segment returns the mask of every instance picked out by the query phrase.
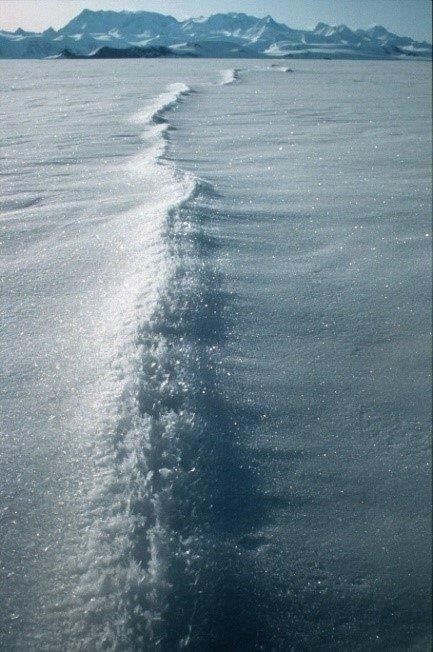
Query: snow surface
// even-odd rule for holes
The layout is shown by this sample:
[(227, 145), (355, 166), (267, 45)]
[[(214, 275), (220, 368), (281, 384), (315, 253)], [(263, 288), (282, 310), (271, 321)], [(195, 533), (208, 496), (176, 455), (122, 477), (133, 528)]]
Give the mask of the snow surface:
[[(427, 649), (429, 640), (430, 456), (429, 372), (431, 204), (430, 65), (417, 62), (293, 62), (294, 74), (276, 74), (273, 68), (248, 61), (239, 69), (235, 61), (155, 61), (1, 62), (4, 106), (1, 219), (3, 228), (1, 385), (4, 431), (0, 462), (2, 562), (0, 645), (2, 649), (292, 649)], [(223, 70), (238, 70), (237, 83), (221, 85)]]
[(239, 73), (238, 69), (234, 68), (230, 68), (230, 69), (223, 70), (221, 74), (221, 83), (222, 85), (226, 85), (231, 84), (238, 80), (239, 74)]

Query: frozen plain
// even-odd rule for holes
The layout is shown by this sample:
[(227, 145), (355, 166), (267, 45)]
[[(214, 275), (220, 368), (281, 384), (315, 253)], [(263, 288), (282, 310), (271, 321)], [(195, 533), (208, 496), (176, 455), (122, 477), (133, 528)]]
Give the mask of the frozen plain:
[(7, 649), (333, 649), (428, 650), (430, 638), (429, 371), (431, 206), (430, 63), (420, 62), (370, 62), (300, 61), (275, 65), (260, 61), (137, 61), (2, 61), (2, 298), (4, 319), (1, 356), (4, 435), (0, 459), (1, 521), (1, 645)]

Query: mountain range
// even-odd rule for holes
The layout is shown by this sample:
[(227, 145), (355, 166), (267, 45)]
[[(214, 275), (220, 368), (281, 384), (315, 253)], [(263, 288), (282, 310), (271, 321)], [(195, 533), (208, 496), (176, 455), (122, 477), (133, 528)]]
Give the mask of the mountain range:
[(381, 59), (432, 58), (432, 44), (391, 33), (385, 27), (375, 26), (365, 30), (352, 30), (344, 25), (332, 26), (321, 22), (312, 30), (293, 29), (269, 16), (259, 18), (240, 13), (223, 13), (181, 21), (169, 16), (154, 12), (106, 11), (84, 10), (58, 31), (50, 28), (41, 33), (29, 32), (19, 29), (14, 32), (0, 30), (0, 58), (39, 58), (88, 57), (97, 56), (102, 48), (107, 52), (118, 50), (115, 54), (121, 57), (123, 49), (129, 56), (252, 57)]

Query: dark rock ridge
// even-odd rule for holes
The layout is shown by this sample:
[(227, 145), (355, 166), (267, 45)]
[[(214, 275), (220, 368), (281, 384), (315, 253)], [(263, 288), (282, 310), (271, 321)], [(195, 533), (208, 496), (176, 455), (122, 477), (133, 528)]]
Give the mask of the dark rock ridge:
[(88, 55), (77, 54), (66, 49), (61, 54), (61, 58), (76, 59), (101, 59), (124, 58), (147, 58), (170, 57), (178, 57), (191, 56), (176, 52), (167, 47), (162, 46), (158, 47), (140, 48), (142, 47), (135, 46), (127, 48), (116, 48), (105, 46)]
[(0, 31), (0, 58), (56, 58), (68, 56), (103, 58), (163, 56), (241, 57), (333, 58), (370, 59), (399, 59), (410, 58), (431, 59), (432, 45), (426, 42), (419, 42), (409, 37), (394, 34), (382, 26), (375, 26), (365, 30), (353, 30), (344, 25), (332, 26), (321, 22), (312, 30), (293, 29), (269, 16), (259, 18), (241, 13), (220, 13), (204, 18), (194, 18), (180, 22), (173, 17), (153, 12), (109, 11), (96, 11), (85, 10), (56, 32), (51, 27), (41, 33), (29, 32), (19, 29), (14, 32)]

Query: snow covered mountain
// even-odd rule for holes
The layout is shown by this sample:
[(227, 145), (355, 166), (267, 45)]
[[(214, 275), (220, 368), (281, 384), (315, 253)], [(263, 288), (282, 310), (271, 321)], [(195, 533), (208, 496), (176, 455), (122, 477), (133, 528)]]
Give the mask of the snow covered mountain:
[(236, 57), (351, 58), (406, 58), (410, 57), (431, 58), (432, 52), (431, 44), (396, 35), (381, 26), (375, 26), (366, 30), (352, 30), (344, 25), (332, 26), (321, 22), (312, 30), (297, 30), (277, 22), (270, 16), (259, 18), (240, 13), (215, 14), (209, 17), (178, 21), (174, 17), (152, 12), (108, 11), (97, 11), (85, 10), (56, 32), (50, 28), (41, 33), (26, 32), (19, 28), (14, 32), (0, 31), (0, 58), (50, 58), (62, 56), (65, 51), (79, 55), (91, 55), (104, 46), (121, 49), (135, 47), (142, 48), (169, 47), (175, 53), (190, 54), (195, 56)]

